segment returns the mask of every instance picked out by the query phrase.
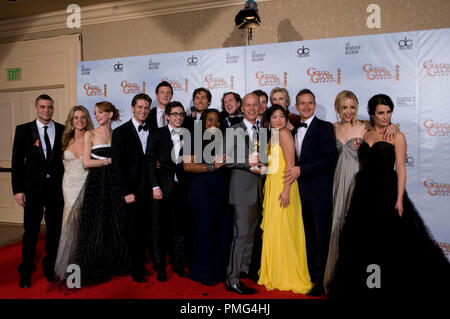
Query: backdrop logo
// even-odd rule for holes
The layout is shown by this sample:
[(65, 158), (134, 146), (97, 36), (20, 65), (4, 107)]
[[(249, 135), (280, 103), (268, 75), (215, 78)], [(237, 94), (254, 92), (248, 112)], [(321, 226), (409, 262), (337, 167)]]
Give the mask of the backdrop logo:
[(99, 86), (97, 85), (92, 85), (88, 83), (85, 83), (83, 87), (87, 96), (100, 96), (107, 97), (107, 84), (104, 84), (103, 89)]
[(408, 154), (406, 154), (406, 166), (413, 167), (414, 165), (415, 160), (413, 156), (411, 156)]
[(310, 55), (310, 49), (306, 47), (303, 45), (301, 48), (297, 49), (297, 56), (298, 58), (303, 57), (309, 57)]
[(229, 53), (227, 53), (226, 56), (226, 64), (237, 64), (239, 61), (240, 56), (238, 55), (232, 55)]
[(264, 53), (257, 53), (256, 51), (252, 51), (252, 62), (263, 62), (265, 58), (266, 54)]
[(436, 182), (432, 179), (429, 178), (424, 181), (424, 186), (426, 187), (428, 195), (433, 196), (449, 196), (450, 192), (450, 184), (446, 183), (442, 183)]
[(187, 78), (184, 79), (184, 89), (183, 87), (183, 83), (177, 80), (171, 80), (165, 77), (161, 79), (161, 82), (165, 81), (169, 82), (172, 86), (173, 90), (176, 91), (188, 93), (188, 82), (189, 82)]
[(341, 84), (341, 69), (337, 67), (337, 72), (333, 73), (328, 70), (318, 70), (314, 67), (310, 67), (306, 72), (309, 77), (310, 77), (310, 81), (313, 83), (332, 83)]
[(132, 94), (145, 93), (145, 88), (146, 84), (143, 80), (142, 85), (142, 87), (136, 83), (130, 83), (125, 80), (121, 82), (121, 86), (123, 90), (123, 93), (128, 94)]
[(258, 80), (259, 85), (263, 87), (268, 86), (283, 86), (285, 89), (287, 86), (287, 80), (288, 76), (287, 72), (283, 72), (283, 79), (276, 74), (270, 74), (260, 71), (255, 74), (255, 75)]
[(361, 45), (353, 45), (349, 42), (348, 41), (345, 45), (345, 55), (358, 55), (361, 48)]
[(427, 130), (427, 134), (430, 136), (448, 136), (450, 133), (450, 124), (446, 123), (436, 123), (432, 120), (426, 120), (423, 125)]
[(423, 66), (426, 71), (428, 76), (432, 77), (441, 76), (449, 76), (450, 74), (450, 64), (446, 63), (435, 63), (434, 64), (432, 60), (426, 60), (423, 64)]
[(230, 76), (230, 80), (220, 77), (213, 77), (212, 75), (209, 75), (205, 76), (205, 81), (208, 85), (208, 89), (212, 90), (217, 89), (226, 89), (233, 90), (234, 88), (234, 76)]
[(90, 67), (85, 67), (83, 64), (81, 67), (81, 75), (90, 75), (90, 74), (92, 70)]
[(160, 66), (160, 62), (153, 62), (152, 59), (149, 59), (148, 66), (149, 70), (158, 70)]
[(404, 50), (413, 49), (413, 47), (414, 45), (412, 40), (405, 37), (405, 38), (398, 41), (398, 45), (400, 50)]
[(123, 70), (123, 64), (119, 62), (117, 62), (114, 66), (114, 72), (122, 72)]
[(187, 65), (190, 66), (197, 66), (198, 64), (198, 58), (196, 56), (192, 55), (192, 56), (187, 58)]
[(395, 65), (394, 69), (393, 70), (387, 67), (383, 66), (374, 66), (371, 64), (365, 64), (362, 69), (366, 74), (366, 78), (370, 80), (393, 80), (397, 83), (400, 79), (400, 74), (399, 65)]

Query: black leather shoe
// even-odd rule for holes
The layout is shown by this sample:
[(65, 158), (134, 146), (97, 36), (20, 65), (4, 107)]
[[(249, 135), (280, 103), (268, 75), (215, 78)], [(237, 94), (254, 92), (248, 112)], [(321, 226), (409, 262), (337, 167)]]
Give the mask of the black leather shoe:
[(325, 293), (324, 289), (322, 285), (318, 285), (316, 284), (308, 294), (310, 296), (317, 297), (321, 296)]
[(248, 287), (241, 282), (239, 282), (235, 284), (230, 286), (228, 285), (226, 285), (226, 290), (228, 291), (235, 292), (239, 294), (249, 295), (257, 293), (257, 290), (252, 288)]
[(167, 276), (165, 271), (157, 271), (157, 280), (161, 282), (166, 282), (167, 280)]
[(19, 283), (19, 287), (24, 288), (30, 288), (31, 286), (31, 274), (27, 274), (25, 275), (21, 275)]
[(133, 274), (135, 275), (131, 275), (133, 280), (134, 281), (139, 283), (143, 283), (147, 281), (144, 275), (142, 274), (138, 274), (140, 275)]
[(189, 276), (187, 272), (185, 271), (184, 267), (174, 267), (173, 270), (179, 277), (186, 278)]
[(151, 276), (150, 270), (149, 272), (144, 266), (143, 270), (143, 274), (146, 278), (147, 277)]

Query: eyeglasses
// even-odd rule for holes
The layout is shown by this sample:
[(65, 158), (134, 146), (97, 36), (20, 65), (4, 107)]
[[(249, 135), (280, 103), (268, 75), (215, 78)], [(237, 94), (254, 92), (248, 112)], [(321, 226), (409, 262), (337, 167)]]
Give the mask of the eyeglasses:
[(184, 117), (186, 113), (182, 112), (184, 113), (170, 113), (169, 116), (174, 116), (175, 117), (179, 116), (180, 117)]

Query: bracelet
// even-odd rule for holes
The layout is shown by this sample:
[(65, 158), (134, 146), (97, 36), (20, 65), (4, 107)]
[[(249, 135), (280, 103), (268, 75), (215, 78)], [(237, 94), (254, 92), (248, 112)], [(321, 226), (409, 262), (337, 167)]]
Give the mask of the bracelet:
[(208, 172), (212, 172), (216, 170), (216, 168), (214, 164), (212, 163), (207, 163), (205, 164)]

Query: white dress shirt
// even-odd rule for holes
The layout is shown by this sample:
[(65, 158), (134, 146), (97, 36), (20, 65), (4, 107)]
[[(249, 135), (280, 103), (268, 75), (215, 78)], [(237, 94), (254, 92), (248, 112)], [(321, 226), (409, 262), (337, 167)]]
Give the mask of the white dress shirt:
[(257, 127), (257, 123), (253, 124), (252, 124), (244, 118), (243, 121), (247, 129), (248, 134), (250, 138), (250, 142), (253, 143), (254, 132), (253, 127), (253, 126)]
[(39, 134), (40, 140), (43, 150), (45, 158), (46, 158), (47, 153), (46, 152), (46, 145), (44, 137), (45, 131), (44, 126), (48, 126), (47, 133), (50, 140), (50, 143), (53, 151), (54, 145), (55, 136), (56, 132), (54, 123), (52, 120), (48, 125), (42, 124), (37, 118), (36, 122)]
[(307, 127), (299, 127), (299, 129), (297, 131), (295, 138), (295, 146), (296, 152), (298, 159), (300, 159), (302, 144), (307, 131), (309, 128), (311, 123), (315, 116), (315, 115), (312, 116), (303, 123), (307, 123)]
[[(176, 163), (178, 163), (181, 146), (180, 135), (178, 134), (172, 134), (172, 133), (175, 129), (169, 124), (168, 126), (173, 144), (175, 157)], [(178, 181), (176, 174), (175, 172), (174, 179), (177, 183)]]
[(132, 122), (137, 132), (142, 146), (143, 151), (144, 155), (146, 153), (148, 134), (149, 136), (149, 132), (148, 130), (146, 131), (142, 129), (140, 132), (138, 129), (139, 125), (140, 125), (134, 117), (132, 118)]

